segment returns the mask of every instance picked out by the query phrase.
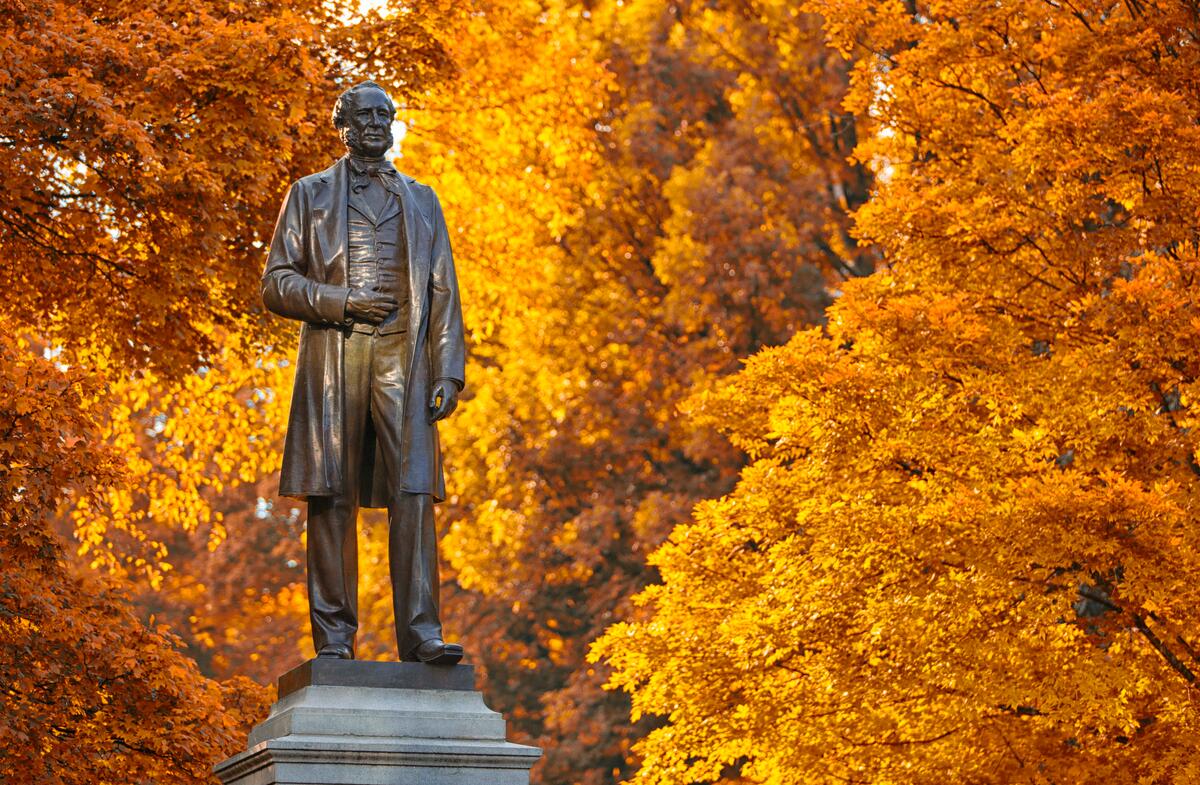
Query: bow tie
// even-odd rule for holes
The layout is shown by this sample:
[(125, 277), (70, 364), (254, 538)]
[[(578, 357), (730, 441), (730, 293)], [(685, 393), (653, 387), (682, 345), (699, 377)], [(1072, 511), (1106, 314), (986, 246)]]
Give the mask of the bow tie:
[(353, 189), (356, 194), (369, 186), (371, 177), (376, 177), (386, 183), (387, 178), (396, 174), (396, 170), (391, 163), (386, 160), (374, 161), (364, 161), (350, 158), (350, 167), (354, 177)]

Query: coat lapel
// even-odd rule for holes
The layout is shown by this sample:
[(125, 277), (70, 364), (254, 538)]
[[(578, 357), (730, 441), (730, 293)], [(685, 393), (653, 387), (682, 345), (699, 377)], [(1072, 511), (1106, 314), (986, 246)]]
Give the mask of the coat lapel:
[(382, 219), (378, 218), (367, 199), (360, 194), (355, 194), (352, 190), (348, 197), (348, 203), (350, 207), (358, 212), (373, 224), (378, 225), (382, 223)]
[(429, 274), (428, 244), (431, 236), (431, 229), (417, 200), (416, 192), (408, 186), (412, 179), (401, 174), (397, 180), (405, 230), (408, 258), (410, 297), (410, 335), (417, 336), (417, 330), (427, 305), (426, 292)]
[(321, 173), (320, 180), (324, 187), (313, 196), (314, 225), (320, 249), (320, 257), (325, 269), (325, 282), (343, 285), (347, 279), (348, 223), (348, 183), (349, 179), (347, 159), (343, 157), (328, 169)]

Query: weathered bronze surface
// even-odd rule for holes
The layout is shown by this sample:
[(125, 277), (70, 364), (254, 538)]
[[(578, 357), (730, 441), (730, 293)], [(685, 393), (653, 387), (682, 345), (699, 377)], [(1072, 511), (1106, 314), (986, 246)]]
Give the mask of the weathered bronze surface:
[(319, 656), (352, 659), (357, 628), (357, 514), (359, 506), (388, 508), (390, 566), (399, 658), (447, 665), (462, 657), (461, 646), (444, 643), (439, 615), (437, 547), (432, 505), (446, 496), (436, 424), (454, 411), (464, 383), (465, 347), (460, 301), (447, 228), (434, 190), (397, 171), (383, 156), (392, 147), (393, 102), (379, 86), (367, 81), (345, 91), (334, 106), (333, 119), (348, 153), (327, 170), (299, 179), (288, 192), (277, 223), (262, 280), (262, 300), (272, 312), (302, 322), (296, 376), (281, 473), (280, 494), (308, 500), (308, 585), (313, 641)]

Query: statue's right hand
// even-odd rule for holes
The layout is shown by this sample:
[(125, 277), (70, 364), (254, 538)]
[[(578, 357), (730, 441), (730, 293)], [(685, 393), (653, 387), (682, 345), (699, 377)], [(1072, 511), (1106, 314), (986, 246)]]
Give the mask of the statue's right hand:
[(372, 288), (358, 288), (352, 289), (347, 299), (345, 308), (347, 315), (361, 321), (376, 325), (380, 324), (387, 316), (398, 308), (398, 303), (392, 296)]

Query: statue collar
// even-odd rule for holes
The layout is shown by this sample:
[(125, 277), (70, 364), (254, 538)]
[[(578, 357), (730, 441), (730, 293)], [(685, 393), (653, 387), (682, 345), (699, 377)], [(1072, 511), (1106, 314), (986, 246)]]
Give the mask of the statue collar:
[(377, 175), (385, 175), (398, 176), (398, 172), (390, 161), (385, 158), (375, 159), (360, 158), (352, 155), (347, 155), (347, 163), (352, 173), (357, 176), (362, 177)]

